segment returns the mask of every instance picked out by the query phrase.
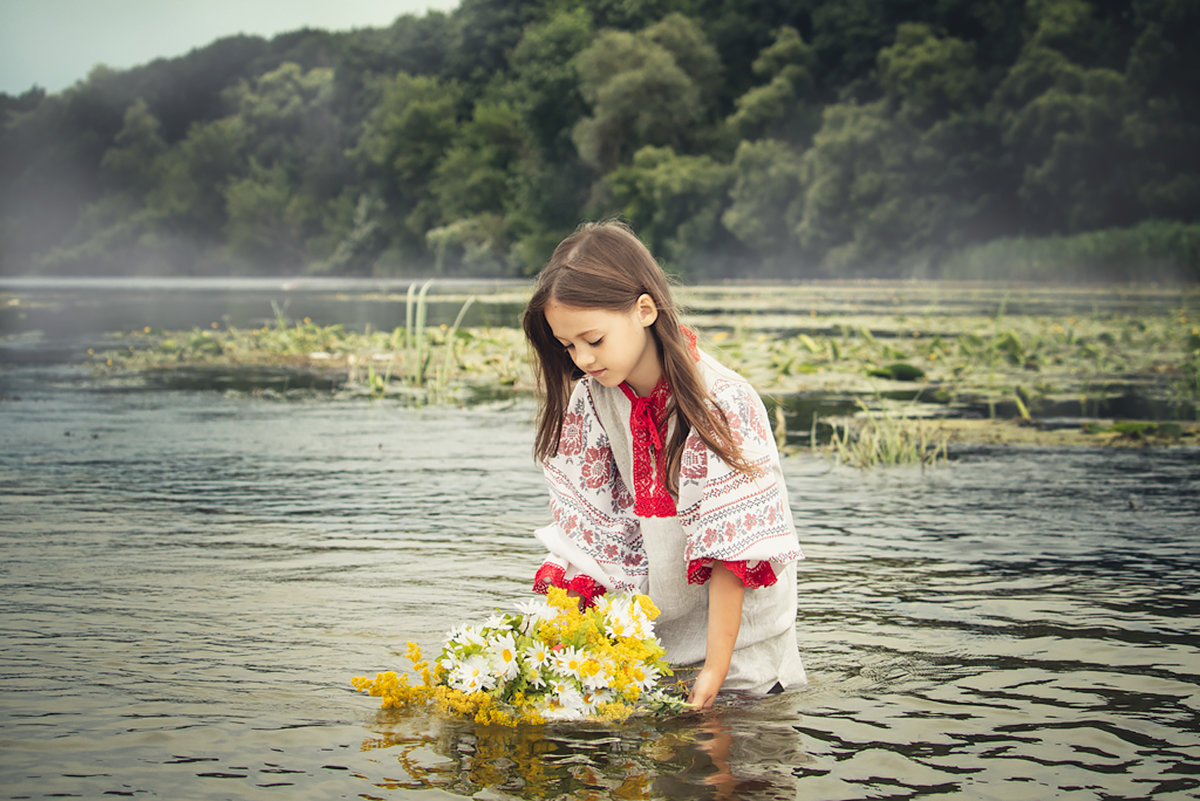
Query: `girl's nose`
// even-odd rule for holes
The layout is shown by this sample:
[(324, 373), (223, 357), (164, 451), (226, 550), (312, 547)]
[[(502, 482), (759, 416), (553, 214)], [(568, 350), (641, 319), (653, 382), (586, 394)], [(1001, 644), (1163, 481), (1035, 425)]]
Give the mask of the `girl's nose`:
[(577, 365), (582, 368), (593, 363), (595, 359), (594, 355), (590, 348), (582, 347), (577, 345), (574, 350), (574, 360)]

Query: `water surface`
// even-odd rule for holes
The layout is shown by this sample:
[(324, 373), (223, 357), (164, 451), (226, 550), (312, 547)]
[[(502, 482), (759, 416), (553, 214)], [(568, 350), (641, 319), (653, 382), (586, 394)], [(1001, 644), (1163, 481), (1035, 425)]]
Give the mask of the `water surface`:
[(1200, 566), (1198, 559), (1200, 452), (1191, 450), (970, 450), (940, 469), (858, 472), (809, 456), (790, 457), (784, 465), (807, 562), (801, 564), (798, 630), (812, 684), (766, 701), (730, 698), (714, 713), (611, 727), (568, 725), (513, 731), (382, 712), (348, 685), (350, 676), (403, 665), (404, 641), (411, 638), (432, 652), (449, 626), (523, 599), (540, 555), (529, 532), (548, 517), (544, 489), (530, 459), (532, 407), (524, 401), (465, 408), (421, 409), (314, 395), (286, 401), (266, 395), (158, 390), (100, 382), (70, 367), (10, 366), (0, 373), (0, 635), (0, 786), (8, 798), (132, 796), (154, 798), (646, 798), (841, 799), (945, 797), (1021, 799), (1195, 798), (1200, 792)]

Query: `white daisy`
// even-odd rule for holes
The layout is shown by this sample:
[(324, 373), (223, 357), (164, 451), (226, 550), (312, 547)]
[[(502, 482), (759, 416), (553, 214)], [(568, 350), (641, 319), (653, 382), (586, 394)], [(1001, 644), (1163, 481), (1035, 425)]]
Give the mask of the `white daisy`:
[(467, 648), (474, 647), (482, 647), (486, 644), (482, 633), (477, 627), (469, 626), (460, 626), (451, 636), (447, 644), (454, 646), (458, 646)]
[(452, 687), (469, 692), (490, 689), (495, 683), (495, 678), (492, 674), (487, 658), (482, 655), (473, 655), (462, 661), (457, 670), (449, 678)]
[(552, 619), (557, 616), (557, 610), (549, 605), (542, 595), (519, 603), (516, 608), (528, 624)]
[(627, 596), (617, 596), (607, 602), (604, 606), (603, 611), (607, 633), (616, 637), (636, 636), (639, 615), (634, 610), (641, 611)]
[(447, 674), (452, 673), (457, 670), (461, 662), (459, 656), (453, 652), (444, 652), (448, 655), (443, 656), (443, 658), (439, 660), (438, 664)]
[(634, 684), (642, 691), (648, 691), (654, 687), (661, 675), (660, 671), (654, 665), (648, 665), (643, 663), (630, 666), (629, 674)]
[(598, 690), (585, 690), (580, 697), (580, 708), (587, 714), (594, 714), (599, 706), (612, 700), (611, 694)]
[(501, 680), (505, 681), (513, 679), (519, 675), (520, 669), (518, 658), (518, 651), (513, 634), (509, 633), (494, 639), (489, 649), (489, 655), (493, 673)]
[(522, 652), (522, 656), (525, 662), (539, 670), (551, 662), (552, 653), (549, 647), (544, 643), (539, 641), (525, 647)]
[(586, 656), (576, 648), (567, 646), (556, 654), (555, 659), (555, 665), (558, 670), (572, 678), (581, 678), (581, 670)]
[(541, 672), (537, 669), (527, 665), (525, 676), (529, 686), (540, 689), (546, 686), (546, 681)]

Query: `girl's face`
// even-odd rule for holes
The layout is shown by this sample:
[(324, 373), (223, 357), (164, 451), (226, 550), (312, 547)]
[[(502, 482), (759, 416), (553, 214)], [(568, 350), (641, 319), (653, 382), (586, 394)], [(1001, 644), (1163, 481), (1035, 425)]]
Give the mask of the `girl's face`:
[(643, 293), (628, 312), (568, 306), (552, 300), (545, 305), (544, 315), (555, 337), (567, 351), (576, 365), (607, 387), (616, 387), (627, 381), (639, 396), (648, 396), (661, 376), (662, 370), (655, 340), (649, 327), (657, 318), (657, 308), (649, 295)]

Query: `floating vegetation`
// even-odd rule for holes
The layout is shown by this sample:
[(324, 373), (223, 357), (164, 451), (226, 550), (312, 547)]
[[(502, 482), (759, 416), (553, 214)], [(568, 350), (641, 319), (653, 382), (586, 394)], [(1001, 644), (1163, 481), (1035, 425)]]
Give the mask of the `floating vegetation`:
[(1184, 427), (1181, 423), (1172, 421), (1157, 422), (1137, 421), (1121, 421), (1108, 425), (1104, 425), (1096, 423), (1083, 423), (1082, 430), (1088, 434), (1112, 434), (1133, 440), (1152, 440), (1156, 439), (1176, 441), (1184, 437)]
[(462, 313), (452, 326), (398, 328), (391, 332), (352, 332), (340, 325), (320, 326), (307, 319), (288, 326), (282, 319), (276, 325), (253, 329), (215, 326), (183, 332), (147, 328), (124, 336), (125, 348), (90, 354), (93, 364), (105, 371), (137, 371), (152, 380), (166, 373), (222, 373), (230, 375), (271, 375), (287, 370), (297, 375), (296, 388), (317, 385), (374, 398), (396, 397), (415, 402), (436, 402), (461, 398), (477, 388), (518, 387), (529, 381), (526, 350), (520, 331), (508, 328), (460, 328)]
[[(1193, 290), (1042, 288), (1004, 289), (986, 285), (870, 283), (781, 286), (706, 286), (681, 289), (680, 296), (705, 347), (783, 405), (781, 442), (800, 447), (810, 444), (813, 419), (829, 420), (854, 409), (861, 399), (875, 417), (863, 419), (863, 439), (890, 448), (897, 440), (887, 426), (948, 430), (951, 443), (983, 437), (981, 425), (951, 427), (946, 420), (1014, 421), (1027, 429), (995, 428), (1020, 439), (1070, 428), (1082, 435), (1084, 421), (1105, 427), (1127, 420), (1184, 422), (1179, 441), (1194, 442), (1200, 407), (1200, 292)], [(458, 313), (450, 325), (428, 326), (427, 309), (435, 299), (431, 282), (418, 282), (396, 301), (404, 303), (405, 324), (390, 331), (353, 332), (339, 325), (320, 326), (309, 320), (289, 322), (277, 307), (274, 325), (245, 329), (216, 324), (187, 331), (143, 330), (124, 335), (123, 347), (92, 355), (100, 370), (137, 371), (150, 378), (171, 371), (225, 369), (255, 376), (294, 370), (297, 387), (334, 386), (334, 391), (421, 403), (465, 400), (483, 391), (532, 392), (527, 350), (517, 327), (463, 327), (476, 297), (453, 297)], [(1086, 435), (1090, 442), (1175, 441), (1164, 435), (1135, 438), (1110, 432)], [(859, 437), (849, 428), (837, 429), (844, 448)]]

